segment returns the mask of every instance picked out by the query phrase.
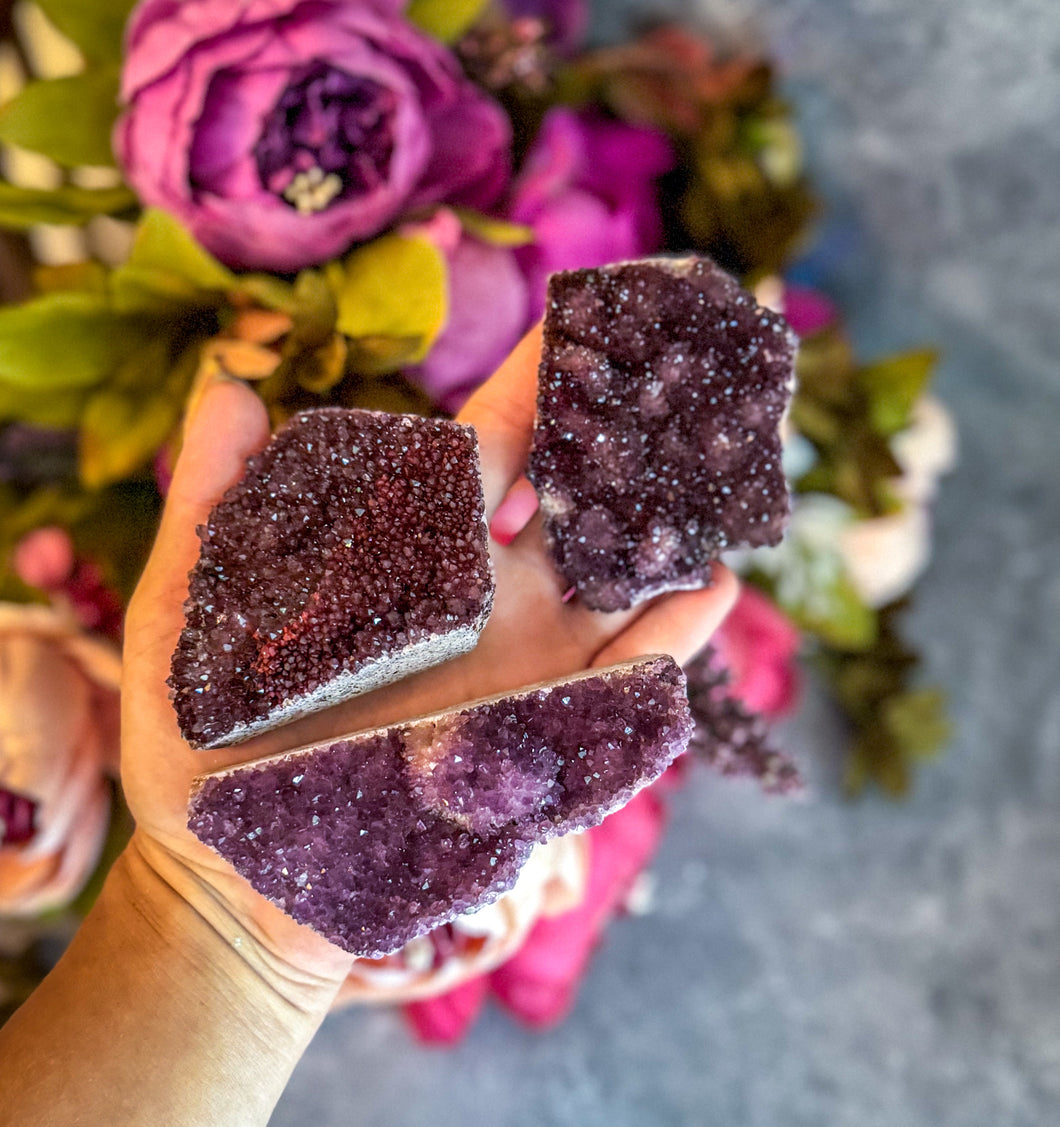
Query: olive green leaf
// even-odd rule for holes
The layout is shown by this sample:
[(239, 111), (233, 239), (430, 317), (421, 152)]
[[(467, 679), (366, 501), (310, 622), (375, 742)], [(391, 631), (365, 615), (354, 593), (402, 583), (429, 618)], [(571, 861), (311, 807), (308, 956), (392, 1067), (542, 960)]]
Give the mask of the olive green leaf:
[(89, 392), (86, 388), (51, 389), (41, 392), (0, 382), (0, 422), (17, 421), (37, 426), (53, 428), (68, 428), (77, 426)]
[(107, 292), (109, 272), (103, 264), (94, 260), (52, 265), (38, 265), (33, 272), (33, 285), (38, 294), (73, 291), (105, 296)]
[(492, 217), (470, 209), (453, 208), (464, 230), (480, 241), (494, 246), (511, 248), (529, 245), (534, 242), (535, 237), (532, 228)]
[(927, 387), (938, 358), (937, 352), (931, 349), (920, 349), (893, 356), (861, 368), (858, 373), (858, 382), (869, 397), (869, 418), (874, 429), (881, 435), (891, 435), (908, 426), (913, 405)]
[(181, 404), (163, 395), (106, 387), (90, 399), (82, 416), (80, 458), (80, 477), (86, 488), (95, 489), (128, 476), (145, 464), (173, 429), (180, 416)]
[(446, 43), (454, 42), (474, 23), (486, 6), (487, 0), (412, 0), (406, 13), (407, 19), (426, 33)]
[(147, 463), (177, 425), (198, 359), (198, 349), (190, 346), (174, 365), (171, 353), (171, 342), (164, 337), (156, 337), (127, 359), (109, 384), (95, 393), (87, 403), (81, 420), (79, 460), (80, 478), (87, 489), (94, 490), (132, 475)]
[(32, 82), (0, 109), (0, 140), (43, 154), (65, 166), (114, 165), (110, 136), (118, 111), (119, 72), (116, 65), (92, 69), (76, 75)]
[(163, 311), (178, 306), (219, 304), (224, 294), (237, 286), (236, 276), (204, 250), (173, 217), (158, 209), (148, 209), (139, 223), (128, 261), (112, 271), (111, 287), (116, 309), (124, 311)]
[(338, 312), (337, 329), (350, 339), (350, 362), (355, 371), (380, 375), (423, 360), (444, 325), (448, 315), (447, 270), (444, 254), (424, 237), (387, 234), (354, 251), (343, 263), (330, 263), (324, 274), (334, 293)]
[(837, 574), (828, 583), (819, 585), (810, 596), (798, 602), (781, 605), (803, 629), (827, 644), (847, 650), (860, 650), (871, 646), (876, 636), (876, 617), (872, 609), (864, 604), (850, 580), (844, 574)]
[(907, 755), (926, 758), (936, 753), (951, 737), (952, 729), (946, 714), (945, 698), (941, 690), (928, 688), (903, 692), (888, 698), (882, 709), (882, 721)]
[(346, 339), (341, 334), (333, 333), (325, 342), (316, 348), (299, 353), (291, 372), (292, 378), (304, 389), (315, 394), (322, 395), (329, 391), (345, 377), (348, 354), (348, 345)]
[(120, 60), (124, 27), (135, 0), (34, 0), (57, 28), (80, 49), (87, 59), (94, 62)]
[(155, 325), (147, 320), (116, 313), (101, 294), (76, 292), (57, 292), (40, 296), (21, 305), (0, 309), (0, 382), (41, 394), (54, 389), (85, 388), (101, 382), (126, 358), (154, 335)]
[(298, 275), (293, 288), (293, 302), (288, 311), (293, 319), (294, 325), (291, 335), (300, 346), (315, 347), (326, 343), (335, 331), (338, 314), (334, 293), (322, 273), (312, 270), (305, 270)]
[(120, 213), (136, 206), (136, 197), (128, 188), (122, 187), (99, 189), (88, 189), (70, 185), (54, 189), (27, 189), (0, 182), (0, 226), (23, 229), (42, 224), (81, 225), (95, 216)]

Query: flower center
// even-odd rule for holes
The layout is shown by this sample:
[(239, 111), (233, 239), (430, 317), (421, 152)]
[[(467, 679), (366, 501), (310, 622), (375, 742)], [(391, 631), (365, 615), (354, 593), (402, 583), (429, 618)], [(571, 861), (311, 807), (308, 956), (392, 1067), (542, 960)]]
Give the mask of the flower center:
[(387, 181), (393, 150), (393, 119), (398, 101), (391, 90), (372, 80), (355, 76), (317, 63), (294, 77), (268, 115), (254, 153), (262, 184), (304, 215), (323, 210), (341, 198), (368, 193)]
[(35, 836), (36, 828), (35, 824), (37, 803), (26, 797), (0, 787), (0, 845), (17, 845), (26, 843)]

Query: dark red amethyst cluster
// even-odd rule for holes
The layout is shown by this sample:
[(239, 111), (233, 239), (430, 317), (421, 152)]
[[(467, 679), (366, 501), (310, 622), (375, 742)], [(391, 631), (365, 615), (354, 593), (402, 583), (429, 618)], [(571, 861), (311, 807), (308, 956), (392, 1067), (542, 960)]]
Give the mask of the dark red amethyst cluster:
[(330, 408), (297, 414), (248, 465), (243, 479), (228, 491), (200, 530), (202, 552), (191, 574), (185, 626), (172, 661), (171, 685), (182, 735), (196, 747), (223, 746), (472, 649), (492, 607), (493, 589), (474, 430), (445, 420)]
[(595, 825), (657, 777), (686, 747), (692, 731), (683, 672), (669, 657), (652, 657), (463, 707), (459, 709), (237, 767), (203, 778), (191, 798), (189, 828), (288, 914), (351, 953), (371, 957), (391, 953), (416, 936), (491, 901), (511, 887), (534, 844), (572, 830)]
[(589, 608), (621, 610), (664, 591), (702, 587), (711, 581), (711, 562), (729, 547), (776, 544), (790, 515), (778, 428), (792, 389), (796, 338), (780, 316), (764, 308), (728, 274), (704, 258), (638, 261), (553, 275), (549, 287), (538, 398), (538, 417), (528, 471), (540, 497), (550, 549), (557, 567)]

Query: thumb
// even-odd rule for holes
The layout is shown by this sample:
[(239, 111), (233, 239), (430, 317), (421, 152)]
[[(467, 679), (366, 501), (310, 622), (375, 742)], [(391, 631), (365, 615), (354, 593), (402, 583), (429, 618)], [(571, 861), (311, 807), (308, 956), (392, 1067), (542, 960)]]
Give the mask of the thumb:
[(198, 558), (199, 544), (197, 529), (226, 490), (242, 476), (246, 459), (265, 445), (269, 437), (269, 422), (263, 402), (244, 383), (221, 377), (209, 384), (193, 403), (156, 540), (128, 613), (127, 637), (134, 634), (142, 616), (150, 616), (154, 623), (150, 634), (174, 641), (183, 623), (183, 605), (188, 573)]

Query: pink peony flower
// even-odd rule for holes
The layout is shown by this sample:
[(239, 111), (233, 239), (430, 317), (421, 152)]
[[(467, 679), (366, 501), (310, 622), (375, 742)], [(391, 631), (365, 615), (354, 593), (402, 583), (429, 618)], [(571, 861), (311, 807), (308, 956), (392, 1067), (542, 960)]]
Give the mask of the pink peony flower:
[(422, 364), (405, 373), (445, 410), (455, 414), (472, 390), (492, 374), (517, 343), (529, 322), (527, 285), (511, 248), (488, 244), (465, 231), (458, 217), (451, 210), (442, 208), (426, 223), (416, 225), (415, 232), (430, 239), (445, 253), (448, 265), (449, 311), (447, 323)]
[(589, 846), (589, 880), (582, 901), (568, 912), (538, 920), (520, 949), (489, 975), (470, 980), (444, 994), (405, 1005), (406, 1015), (416, 1035), (427, 1043), (450, 1044), (460, 1039), (473, 1023), (491, 993), (514, 1015), (532, 1027), (543, 1027), (560, 1021), (573, 1005), (581, 978), (609, 920), (622, 908), (635, 880), (652, 857), (663, 832), (664, 807), (652, 790), (646, 790), (585, 835)]
[(589, 267), (616, 260), (636, 257), (657, 249), (662, 239), (662, 225), (657, 196), (657, 179), (674, 166), (676, 157), (666, 137), (653, 130), (607, 119), (595, 113), (556, 108), (548, 112), (515, 183), (508, 215), (515, 222), (531, 226), (536, 237), (533, 244), (515, 251), (530, 286), (531, 321), (543, 312), (547, 275), (555, 270)]
[(105, 774), (116, 772), (118, 759), (120, 657), (115, 647), (82, 634), (68, 618), (46, 607), (2, 604), (0, 612), (0, 915), (31, 915), (67, 904), (81, 889), (96, 864), (109, 820), (110, 790)]
[(787, 714), (795, 704), (798, 687), (796, 659), (800, 642), (799, 630), (777, 606), (755, 588), (744, 586), (734, 607), (711, 642), (732, 678), (726, 690), (752, 711), (770, 718)]
[(293, 271), (343, 253), (354, 241), (374, 236), (411, 207), (445, 201), (479, 208), (491, 205), (504, 190), (509, 176), (510, 125), (502, 109), (465, 78), (451, 53), (403, 19), (401, 0), (258, 0), (237, 4), (224, 0), (142, 0), (130, 19), (121, 91), (126, 108), (115, 129), (114, 146), (126, 176), (144, 203), (171, 211), (218, 258), (234, 267)]

